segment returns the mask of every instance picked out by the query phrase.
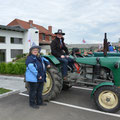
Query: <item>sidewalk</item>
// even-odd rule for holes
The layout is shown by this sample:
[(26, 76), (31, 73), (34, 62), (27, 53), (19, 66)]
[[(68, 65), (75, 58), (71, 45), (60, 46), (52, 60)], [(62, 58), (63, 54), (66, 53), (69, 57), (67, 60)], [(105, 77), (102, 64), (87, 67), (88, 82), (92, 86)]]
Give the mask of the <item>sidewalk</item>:
[(23, 77), (9, 76), (0, 75), (0, 88), (4, 88), (12, 90), (20, 90), (20, 92), (26, 91), (25, 87), (24, 78)]

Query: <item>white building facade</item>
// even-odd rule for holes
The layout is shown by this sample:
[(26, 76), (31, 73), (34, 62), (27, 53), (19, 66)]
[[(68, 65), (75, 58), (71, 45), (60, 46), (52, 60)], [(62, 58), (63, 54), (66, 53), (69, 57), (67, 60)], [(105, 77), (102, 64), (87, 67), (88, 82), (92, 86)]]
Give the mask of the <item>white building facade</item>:
[(35, 28), (25, 29), (17, 27), (11, 27), (0, 25), (0, 62), (11, 62), (16, 56), (24, 53), (28, 53), (29, 52), (29, 48), (30, 48), (33, 42), (37, 45), (39, 45), (39, 30)]

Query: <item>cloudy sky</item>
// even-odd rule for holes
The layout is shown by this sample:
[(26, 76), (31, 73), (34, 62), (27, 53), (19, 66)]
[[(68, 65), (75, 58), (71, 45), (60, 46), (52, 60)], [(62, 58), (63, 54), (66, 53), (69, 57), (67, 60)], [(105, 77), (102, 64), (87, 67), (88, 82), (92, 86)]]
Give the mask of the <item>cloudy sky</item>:
[(27, 21), (32, 19), (34, 23), (37, 24), (44, 26), (46, 29), (50, 25), (54, 26), (53, 27), (53, 33), (57, 31), (58, 28), (61, 28), (66, 33), (65, 38), (66, 43), (75, 43), (77, 44), (82, 43), (82, 40), (85, 39), (86, 43), (101, 43), (103, 42), (104, 34), (106, 31), (108, 33), (108, 37), (109, 41), (113, 42), (117, 42), (120, 37), (120, 0), (30, 0), (0, 0), (0, 25), (7, 25), (8, 23), (16, 18)]

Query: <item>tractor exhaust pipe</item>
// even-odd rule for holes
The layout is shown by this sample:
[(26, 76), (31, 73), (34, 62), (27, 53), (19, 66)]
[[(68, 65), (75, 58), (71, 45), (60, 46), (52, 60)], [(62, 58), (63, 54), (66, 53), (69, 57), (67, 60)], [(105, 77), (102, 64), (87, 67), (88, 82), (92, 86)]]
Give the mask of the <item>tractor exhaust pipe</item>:
[(105, 33), (104, 36), (104, 56), (107, 56), (108, 47), (107, 38), (107, 33)]

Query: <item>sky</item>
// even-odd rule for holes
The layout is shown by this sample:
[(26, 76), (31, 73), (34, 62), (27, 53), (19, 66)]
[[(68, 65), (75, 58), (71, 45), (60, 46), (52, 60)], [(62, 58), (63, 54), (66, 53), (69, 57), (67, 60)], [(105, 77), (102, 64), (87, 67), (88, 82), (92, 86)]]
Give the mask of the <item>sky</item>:
[(118, 42), (118, 41), (120, 37), (120, 0), (4, 0), (0, 0), (0, 25), (6, 25), (16, 18), (19, 19), (26, 21), (33, 20), (34, 23), (42, 26), (46, 28), (51, 25), (53, 33), (55, 33), (58, 29), (62, 29), (65, 34), (67, 34), (63, 37), (65, 38), (65, 42), (69, 44), (79, 44), (83, 43), (83, 38), (88, 44), (99, 43), (103, 43), (104, 35), (105, 31), (106, 32), (108, 37), (107, 37), (110, 42)]

